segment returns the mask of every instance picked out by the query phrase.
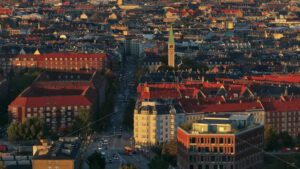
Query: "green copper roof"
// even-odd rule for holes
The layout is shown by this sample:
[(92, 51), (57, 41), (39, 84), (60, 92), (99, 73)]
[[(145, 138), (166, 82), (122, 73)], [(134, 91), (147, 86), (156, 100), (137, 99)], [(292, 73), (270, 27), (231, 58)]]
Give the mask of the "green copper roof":
[(174, 40), (174, 36), (173, 32), (172, 25), (171, 25), (169, 33), (169, 39), (168, 44), (174, 44), (175, 43)]

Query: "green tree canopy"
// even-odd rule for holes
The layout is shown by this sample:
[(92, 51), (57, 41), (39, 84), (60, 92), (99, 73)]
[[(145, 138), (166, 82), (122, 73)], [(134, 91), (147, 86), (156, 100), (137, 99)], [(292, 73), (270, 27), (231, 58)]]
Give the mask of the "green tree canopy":
[(97, 152), (94, 153), (90, 156), (88, 158), (88, 162), (90, 169), (105, 169), (106, 162), (104, 157), (99, 153), (95, 153)]
[(182, 64), (180, 65), (178, 69), (181, 70), (192, 69), (193, 71), (197, 71), (199, 70), (200, 72), (204, 72), (208, 70), (208, 68), (205, 64), (196, 62), (197, 61), (194, 61), (190, 58), (183, 58), (182, 60)]
[(7, 132), (9, 140), (13, 141), (28, 140), (35, 140), (40, 139), (47, 135), (48, 131), (44, 123), (41, 119), (37, 117), (32, 117), (34, 118), (29, 118), (25, 119), (25, 121), (21, 123), (19, 122), (12, 122), (9, 126), (7, 130)]
[(120, 169), (136, 169), (136, 166), (133, 164), (128, 164), (126, 165), (119, 168)]
[(149, 164), (149, 168), (152, 169), (167, 169), (169, 166), (168, 162), (166, 161), (161, 157), (157, 157), (153, 158)]
[(300, 145), (300, 134), (298, 134), (296, 138), (296, 144), (299, 145)]
[(264, 149), (268, 151), (278, 149), (279, 147), (278, 139), (278, 135), (275, 127), (271, 125), (266, 124), (264, 127)]
[(295, 145), (295, 141), (294, 140), (288, 133), (289, 132), (284, 131), (286, 132), (281, 132), (279, 135), (279, 143), (281, 147), (293, 147)]
[(124, 119), (123, 124), (128, 127), (132, 129), (133, 127), (133, 121), (134, 123), (133, 118), (134, 114), (135, 102), (133, 99), (130, 99), (128, 104), (125, 110), (124, 117)]
[(78, 110), (78, 114), (75, 118), (73, 122), (73, 132), (82, 136), (85, 135), (91, 134), (92, 132), (91, 114), (89, 109), (85, 109), (81, 108)]
[(138, 84), (140, 78), (145, 75), (145, 74), (149, 72), (149, 69), (147, 67), (143, 66), (138, 66), (136, 69), (135, 73), (134, 78), (135, 83)]
[(0, 169), (6, 169), (6, 165), (2, 162), (0, 162)]

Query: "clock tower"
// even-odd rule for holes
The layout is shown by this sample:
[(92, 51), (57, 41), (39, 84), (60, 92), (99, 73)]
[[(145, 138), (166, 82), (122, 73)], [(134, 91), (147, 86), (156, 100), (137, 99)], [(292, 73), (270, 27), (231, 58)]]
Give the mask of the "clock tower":
[(169, 33), (168, 48), (168, 66), (173, 67), (175, 67), (175, 45), (173, 31), (172, 27), (171, 25)]

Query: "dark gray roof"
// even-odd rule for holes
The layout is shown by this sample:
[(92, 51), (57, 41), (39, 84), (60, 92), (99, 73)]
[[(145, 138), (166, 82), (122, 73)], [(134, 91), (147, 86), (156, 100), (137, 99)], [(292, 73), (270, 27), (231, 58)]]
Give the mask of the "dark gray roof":
[(199, 123), (212, 124), (230, 124), (233, 122), (230, 120), (200, 120)]
[[(72, 142), (56, 142), (56, 143), (52, 145), (47, 154), (41, 155), (40, 156), (37, 152), (33, 157), (33, 160), (46, 160), (50, 159), (61, 160), (70, 160), (75, 159), (80, 150), (80, 148), (81, 144), (79, 140), (76, 140)], [(65, 149), (66, 150), (70, 150), (69, 153), (66, 153)]]

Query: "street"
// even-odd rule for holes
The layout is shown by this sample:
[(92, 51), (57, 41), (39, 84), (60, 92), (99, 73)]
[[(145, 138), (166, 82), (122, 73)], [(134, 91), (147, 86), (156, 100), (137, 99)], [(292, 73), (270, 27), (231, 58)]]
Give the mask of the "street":
[[(133, 135), (132, 131), (123, 126), (123, 121), (124, 113), (130, 99), (136, 100), (136, 88), (128, 85), (134, 83), (134, 74), (136, 66), (136, 60), (130, 56), (124, 66), (119, 73), (120, 80), (119, 89), (115, 97), (115, 102), (114, 115), (110, 116), (111, 124), (110, 122), (111, 127), (105, 131), (101, 133), (97, 133), (93, 135), (94, 142), (88, 145), (84, 154), (84, 159), (87, 159), (90, 155), (96, 151), (101, 153), (105, 156), (106, 160), (106, 169), (117, 169), (126, 164), (131, 163), (135, 164), (138, 169), (147, 169), (149, 161), (139, 152), (135, 154), (131, 155), (127, 155), (124, 149), (125, 145), (126, 146), (134, 148), (133, 139)], [(107, 144), (106, 144), (99, 149), (99, 145), (102, 145), (102, 140), (107, 140)], [(83, 167), (85, 169), (89, 168), (86, 162), (84, 162)]]

